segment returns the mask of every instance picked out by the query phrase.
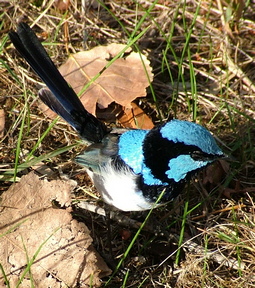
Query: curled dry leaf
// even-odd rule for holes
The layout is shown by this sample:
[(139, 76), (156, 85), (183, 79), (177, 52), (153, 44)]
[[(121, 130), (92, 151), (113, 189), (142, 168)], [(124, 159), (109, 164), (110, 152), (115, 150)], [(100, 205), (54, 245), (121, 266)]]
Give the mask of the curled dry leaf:
[[(73, 183), (70, 184), (68, 181), (56, 180), (49, 182), (45, 180), (40, 180), (38, 176), (32, 172), (27, 175), (22, 177), (20, 182), (11, 186), (2, 196), (0, 216), (0, 236), (0, 255), (1, 263), (11, 287), (15, 287), (25, 270), (26, 266), (42, 245), (41, 249), (33, 262), (29, 272), (24, 278), (20, 287), (31, 287), (31, 281), (33, 281), (35, 287), (91, 287), (90, 284), (93, 281), (92, 287), (98, 287), (100, 284), (100, 277), (109, 275), (110, 270), (94, 249), (92, 245), (92, 240), (88, 229), (84, 224), (72, 219), (71, 214), (64, 209), (54, 209), (51, 204), (52, 200), (60, 197), (56, 191), (61, 191), (65, 194), (70, 193), (73, 188)], [(0, 272), (0, 287), (5, 287), (3, 275)], [(63, 202), (68, 202), (67, 196)]]
[(133, 102), (132, 101), (131, 106), (133, 108), (124, 108), (123, 115), (118, 118), (118, 120), (123, 127), (128, 128), (134, 128), (147, 129), (151, 129), (155, 126), (154, 125), (152, 121), (149, 117), (149, 116), (145, 114), (143, 110)]
[[(146, 89), (153, 78), (152, 70), (149, 61), (145, 56), (138, 53), (132, 52), (128, 48), (128, 53), (125, 58), (119, 58), (106, 69), (102, 73), (89, 87), (81, 96), (80, 98), (83, 104), (88, 111), (95, 115), (96, 108), (96, 104), (98, 104), (100, 108), (107, 108), (110, 103), (115, 102), (125, 107), (130, 107), (131, 102), (138, 97), (146, 96)], [(69, 84), (70, 84), (77, 94), (79, 94), (86, 84), (92, 80), (109, 62), (109, 61), (127, 46), (113, 43), (107, 46), (99, 46), (94, 48), (89, 51), (85, 51), (74, 54), (70, 56), (66, 63), (61, 66), (59, 70)], [(52, 113), (47, 111), (50, 109), (43, 109), (49, 117), (52, 117)]]

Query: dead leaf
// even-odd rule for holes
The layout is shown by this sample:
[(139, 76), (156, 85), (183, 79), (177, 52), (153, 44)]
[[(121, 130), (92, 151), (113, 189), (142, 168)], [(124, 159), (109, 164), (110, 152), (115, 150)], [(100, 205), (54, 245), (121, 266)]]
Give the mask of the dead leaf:
[(225, 177), (227, 173), (228, 173), (230, 168), (229, 163), (225, 160), (218, 160), (211, 165), (206, 168), (203, 172), (204, 177), (203, 178), (203, 185), (208, 185), (211, 187), (210, 190), (214, 187), (220, 184)]
[[(2, 198), (0, 216), (0, 254), (1, 263), (11, 287), (16, 287), (17, 283), (25, 269), (27, 265), (42, 244), (42, 247), (33, 264), (19, 287), (31, 287), (31, 277), (33, 277), (34, 287), (88, 287), (93, 280), (92, 286), (96, 287), (100, 286), (100, 277), (109, 275), (110, 270), (94, 249), (92, 245), (92, 240), (89, 230), (84, 224), (72, 219), (71, 214), (64, 209), (54, 209), (51, 204), (52, 200), (60, 197), (61, 190), (65, 194), (70, 193), (73, 188), (73, 183), (70, 184), (68, 181), (56, 180), (49, 182), (45, 180), (41, 180), (32, 172), (27, 175), (22, 177), (20, 182), (11, 186), (8, 191), (2, 193)], [(0, 286), (5, 287), (3, 275), (0, 272)], [(64, 202), (69, 202), (66, 198)]]
[(116, 122), (116, 118), (120, 117), (119, 116), (123, 111), (123, 107), (115, 103), (111, 103), (106, 109), (98, 109), (97, 107), (96, 113), (97, 117), (101, 120), (105, 122), (110, 123)]
[(51, 169), (48, 165), (43, 162), (39, 162), (35, 164), (30, 167), (39, 174), (43, 176), (46, 176), (48, 179), (54, 175), (55, 175), (56, 172)]
[(120, 118), (119, 116), (118, 120), (123, 127), (126, 128), (152, 129), (154, 126), (154, 125), (151, 119), (146, 115), (142, 109), (133, 102), (131, 104), (132, 108), (124, 108), (124, 113)]
[(70, 5), (70, 0), (55, 0), (54, 3), (55, 7), (61, 11), (65, 11), (68, 10), (68, 9)]
[[(100, 108), (107, 108), (110, 103), (115, 102), (125, 107), (130, 107), (131, 102), (138, 97), (146, 96), (146, 88), (149, 84), (148, 75), (151, 82), (153, 78), (152, 70), (149, 61), (144, 55), (140, 55), (128, 49), (128, 53), (127, 57), (118, 59), (106, 69), (102, 73), (98, 79), (82, 94), (80, 98), (83, 104), (88, 111), (95, 115), (96, 108), (96, 104), (98, 104)], [(66, 80), (72, 87), (77, 94), (83, 89), (85, 85), (107, 65), (112, 58), (125, 48), (125, 45), (113, 43), (107, 46), (99, 46), (94, 48), (89, 51), (85, 51), (74, 54), (70, 56), (66, 63), (61, 66), (59, 70)], [(46, 109), (46, 115), (48, 116), (49, 109)], [(143, 64), (146, 66), (147, 75)], [(52, 117), (51, 111), (48, 117)], [(141, 56), (143, 60), (142, 64)]]

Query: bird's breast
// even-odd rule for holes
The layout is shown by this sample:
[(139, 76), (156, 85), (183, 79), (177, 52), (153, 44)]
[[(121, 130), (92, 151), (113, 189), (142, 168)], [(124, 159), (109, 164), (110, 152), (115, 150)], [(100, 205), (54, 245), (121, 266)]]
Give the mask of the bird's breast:
[(100, 173), (94, 173), (93, 171), (87, 170), (87, 172), (91, 178), (95, 186), (100, 193), (105, 202), (123, 211), (139, 211), (151, 209), (153, 207), (155, 207), (154, 202), (150, 201), (143, 194), (138, 185), (140, 176), (134, 173), (132, 170), (125, 167), (119, 168), (114, 167), (110, 161), (108, 164), (104, 165), (101, 169)]

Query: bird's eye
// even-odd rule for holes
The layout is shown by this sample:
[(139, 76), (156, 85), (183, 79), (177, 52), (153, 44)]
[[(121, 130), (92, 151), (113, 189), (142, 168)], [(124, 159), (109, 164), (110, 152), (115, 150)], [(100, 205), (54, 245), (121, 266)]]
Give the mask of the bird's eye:
[(190, 155), (193, 160), (198, 161), (204, 161), (209, 158), (208, 155), (200, 151), (192, 151)]
[(196, 161), (211, 161), (215, 160), (215, 155), (211, 155), (203, 152), (201, 151), (194, 151), (190, 153), (191, 158)]

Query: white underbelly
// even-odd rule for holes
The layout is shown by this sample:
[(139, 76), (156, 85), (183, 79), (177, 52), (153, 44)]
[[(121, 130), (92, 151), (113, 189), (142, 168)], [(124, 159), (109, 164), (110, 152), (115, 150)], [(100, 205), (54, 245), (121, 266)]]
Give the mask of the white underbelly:
[(155, 206), (153, 202), (148, 202), (143, 196), (142, 191), (138, 189), (137, 184), (137, 176), (131, 171), (126, 169), (118, 170), (114, 169), (111, 165), (107, 165), (106, 167), (102, 169), (100, 174), (96, 174), (89, 170), (87, 172), (94, 183), (95, 186), (105, 202), (123, 211), (135, 211), (148, 210)]

